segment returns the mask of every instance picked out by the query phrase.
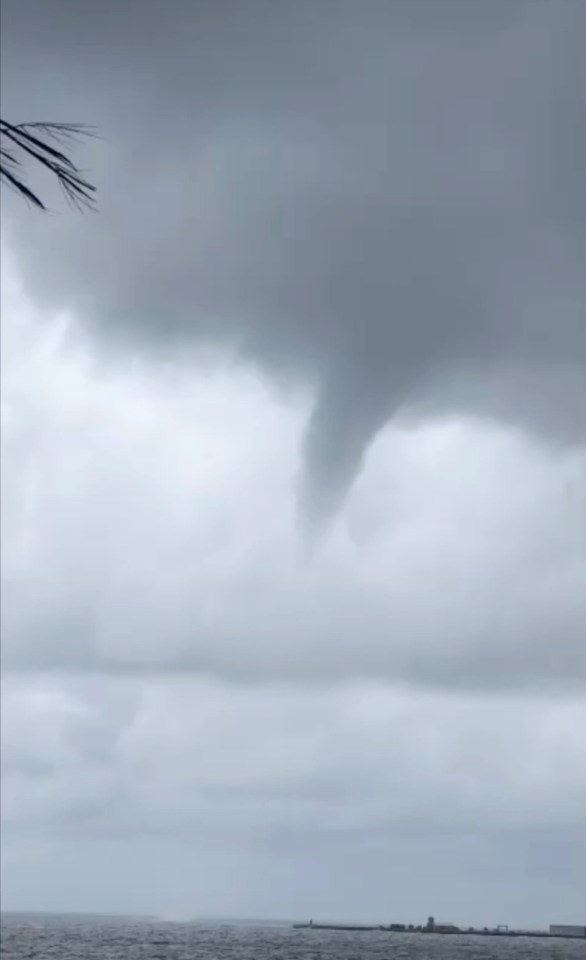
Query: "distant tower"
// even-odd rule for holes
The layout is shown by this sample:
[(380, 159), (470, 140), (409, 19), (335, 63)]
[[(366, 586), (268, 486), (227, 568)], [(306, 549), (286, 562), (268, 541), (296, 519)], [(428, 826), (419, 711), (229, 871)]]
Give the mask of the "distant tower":
[(435, 920), (433, 916), (429, 916), (427, 922), (426, 929), (430, 931), (432, 931), (435, 927)]

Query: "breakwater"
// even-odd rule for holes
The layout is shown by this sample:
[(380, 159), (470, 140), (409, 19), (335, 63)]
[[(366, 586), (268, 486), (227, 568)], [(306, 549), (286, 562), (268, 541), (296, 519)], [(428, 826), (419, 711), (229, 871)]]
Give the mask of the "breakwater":
[(463, 928), (452, 925), (417, 926), (397, 923), (381, 925), (318, 923), (310, 922), (292, 924), (295, 929), (313, 930), (325, 930), (347, 932), (383, 932), (398, 933), (407, 935), (415, 933), (429, 935), (452, 936), (467, 936), (513, 938), (566, 939), (586, 939), (586, 934), (569, 931), (565, 932), (560, 929), (555, 931), (512, 929), (507, 927), (487, 928)]

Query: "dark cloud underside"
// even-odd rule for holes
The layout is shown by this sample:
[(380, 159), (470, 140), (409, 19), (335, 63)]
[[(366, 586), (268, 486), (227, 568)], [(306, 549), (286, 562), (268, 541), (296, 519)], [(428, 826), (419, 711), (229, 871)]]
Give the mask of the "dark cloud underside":
[(189, 342), (216, 340), (236, 348), (272, 375), (292, 375), (316, 384), (317, 397), (307, 436), (302, 503), (306, 519), (319, 523), (337, 510), (373, 437), (389, 418), (405, 408), (432, 410), (451, 405), (517, 422), (548, 435), (583, 441), (585, 424), (586, 302), (586, 147), (584, 38), (586, 5), (578, 0), (443, 0), (287, 3), (247, 2), (101, 4), (4, 0), (3, 16), (4, 109), (17, 119), (37, 116), (95, 122), (105, 139), (83, 154), (101, 188), (99, 218), (17, 219), (29, 279), (41, 296), (77, 303), (101, 334), (141, 350), (175, 349)]

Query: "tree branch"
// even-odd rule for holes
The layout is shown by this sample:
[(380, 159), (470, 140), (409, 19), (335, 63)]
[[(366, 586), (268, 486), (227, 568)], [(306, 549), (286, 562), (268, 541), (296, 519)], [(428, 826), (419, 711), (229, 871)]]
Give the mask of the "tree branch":
[(51, 144), (49, 139), (58, 144), (70, 144), (83, 137), (94, 136), (93, 129), (82, 124), (46, 123), (40, 122), (14, 125), (0, 119), (0, 180), (8, 185), (27, 201), (39, 209), (46, 210), (46, 206), (39, 196), (27, 186), (23, 177), (21, 157), (31, 158), (55, 176), (69, 203), (79, 210), (84, 208), (94, 209), (96, 188), (87, 179), (66, 153)]

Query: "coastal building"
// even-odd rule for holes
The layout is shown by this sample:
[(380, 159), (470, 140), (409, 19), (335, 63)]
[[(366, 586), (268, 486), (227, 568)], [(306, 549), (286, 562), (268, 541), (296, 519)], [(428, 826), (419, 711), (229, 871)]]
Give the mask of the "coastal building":
[(457, 933), (461, 932), (460, 928), (450, 922), (436, 922), (434, 917), (430, 916), (423, 930), (424, 932), (447, 933)]

